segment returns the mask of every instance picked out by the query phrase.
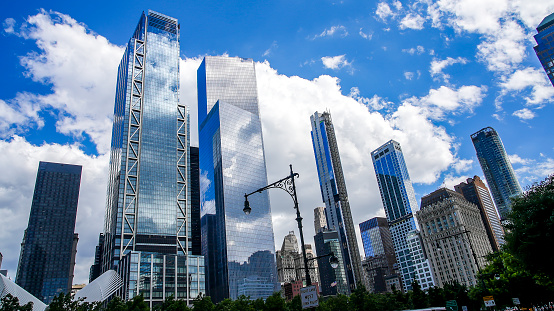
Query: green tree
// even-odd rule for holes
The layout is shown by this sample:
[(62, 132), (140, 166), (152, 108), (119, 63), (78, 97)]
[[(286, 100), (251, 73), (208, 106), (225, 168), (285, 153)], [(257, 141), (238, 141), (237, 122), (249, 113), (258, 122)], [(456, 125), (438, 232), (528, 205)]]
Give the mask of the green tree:
[(46, 310), (49, 311), (96, 311), (100, 309), (99, 303), (92, 303), (84, 302), (84, 298), (82, 298), (75, 300), (71, 297), (73, 296), (69, 293), (65, 294), (66, 293), (60, 293), (59, 295), (54, 297), (52, 301)]
[(265, 302), (265, 306), (264, 310), (269, 311), (277, 311), (286, 310), (286, 303), (279, 292), (275, 292), (272, 296), (268, 297)]
[(2, 298), (0, 302), (0, 311), (32, 311), (33, 305), (32, 301), (24, 305), (20, 305), (19, 299), (18, 298), (11, 295), (12, 294), (8, 294)]
[[(294, 297), (290, 301), (286, 303), (286, 306), (287, 310), (292, 311), (302, 311), (302, 306), (301, 299), (300, 295), (298, 295)], [(258, 310), (257, 308), (256, 310)]]
[(417, 281), (413, 281), (415, 282), (412, 282), (412, 289), (409, 293), (410, 300), (413, 307), (413, 308), (418, 309), (424, 308), (429, 306), (428, 303), (428, 299), (427, 295), (421, 288), (421, 287)]
[(109, 301), (105, 310), (108, 311), (127, 311), (128, 309), (127, 305), (120, 297), (116, 296)]
[(211, 297), (202, 295), (200, 295), (195, 299), (194, 299), (192, 303), (194, 311), (210, 311), (214, 310), (215, 306), (211, 299)]
[(516, 198), (512, 202), (512, 211), (508, 217), (510, 223), (507, 225), (506, 244), (507, 250), (515, 257), (520, 260), (526, 269), (535, 275), (544, 275), (551, 280), (554, 279), (554, 257), (546, 253), (547, 246), (552, 244), (554, 237), (554, 174), (548, 177), (543, 181), (533, 186), (522, 195)]
[(155, 311), (186, 311), (191, 310), (188, 306), (185, 300), (175, 300), (173, 296), (169, 296), (171, 297), (165, 299), (165, 300), (162, 304), (155, 307), (154, 308)]
[(137, 295), (139, 296), (135, 296), (132, 300), (126, 302), (127, 310), (130, 311), (149, 311), (150, 309), (148, 305), (144, 300), (144, 297), (141, 295)]

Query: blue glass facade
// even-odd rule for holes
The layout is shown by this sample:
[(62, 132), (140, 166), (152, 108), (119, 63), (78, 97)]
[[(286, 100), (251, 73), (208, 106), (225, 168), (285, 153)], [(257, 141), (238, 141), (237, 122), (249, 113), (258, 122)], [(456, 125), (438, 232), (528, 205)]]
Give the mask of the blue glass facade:
[(492, 127), (487, 127), (471, 135), (471, 138), (475, 148), (479, 162), (481, 166), (500, 216), (501, 221), (505, 220), (507, 215), (511, 210), (511, 199), (516, 196), (520, 195), (522, 191), (502, 142), (496, 131)]
[(263, 192), (249, 197), (252, 213), (245, 216), (243, 209), (245, 194), (267, 185), (267, 177), (261, 123), (258, 111), (257, 92), (253, 60), (225, 57), (206, 57), (198, 70), (198, 104), (200, 156), (200, 178), (202, 253), (206, 259), (208, 293), (215, 302), (228, 298), (236, 299), (239, 295), (247, 293), (251, 299), (266, 298), (279, 289), (277, 278), (275, 258), (274, 238), (268, 192)]
[(327, 228), (337, 231), (339, 240), (342, 247), (342, 252), (344, 268), (346, 272), (348, 286), (351, 290), (355, 289), (356, 283), (362, 280), (363, 276), (361, 268), (361, 263), (358, 246), (353, 223), (344, 179), (338, 149), (331, 117), (329, 112), (320, 113), (316, 112), (310, 117), (312, 129), (311, 135), (318, 174), (322, 200), (325, 204), (325, 211), (327, 222)]
[[(192, 255), (191, 229), (189, 116), (186, 107), (179, 102), (179, 56), (180, 50), (179, 25), (177, 19), (152, 11), (142, 15), (136, 29), (127, 46), (119, 67), (115, 103), (105, 227), (103, 270), (117, 269), (121, 260), (133, 251), (155, 255)], [(123, 293), (138, 293), (140, 288), (129, 288), (130, 284), (126, 283)], [(183, 287), (176, 290), (187, 293), (187, 289)], [(179, 297), (195, 298), (180, 294)], [(130, 279), (123, 274), (123, 280)]]
[(544, 18), (537, 28), (538, 33), (534, 37), (537, 44), (534, 48), (536, 54), (548, 77), (550, 81), (554, 87), (554, 12), (548, 16)]
[[(427, 280), (423, 277), (416, 274), (417, 270), (413, 259), (413, 255), (420, 257), (421, 254), (412, 254), (406, 240), (408, 233), (418, 229), (413, 213), (418, 207), (412, 183), (410, 179), (400, 144), (393, 140), (391, 140), (373, 151), (371, 154), (383, 204), (389, 225), (400, 273), (401, 273), (403, 281), (403, 286), (406, 291), (411, 289), (411, 284), (415, 279)], [(429, 267), (427, 262), (417, 264), (426, 265), (425, 269)]]
[(40, 162), (37, 175), (28, 226), (24, 234), (17, 273), (16, 283), (31, 294), (47, 304), (56, 296), (61, 293), (67, 293), (71, 290), (77, 241), (77, 236), (74, 232), (78, 202), (82, 167), (77, 165), (64, 164), (45, 162)]

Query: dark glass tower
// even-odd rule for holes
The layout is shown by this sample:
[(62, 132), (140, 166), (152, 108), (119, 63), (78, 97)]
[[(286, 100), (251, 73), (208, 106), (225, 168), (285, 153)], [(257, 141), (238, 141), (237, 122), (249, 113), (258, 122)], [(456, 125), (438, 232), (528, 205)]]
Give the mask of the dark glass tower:
[(316, 112), (310, 118), (312, 130), (311, 133), (313, 146), (316, 162), (322, 199), (325, 204), (325, 210), (327, 222), (327, 228), (337, 231), (342, 250), (343, 262), (347, 277), (348, 285), (351, 291), (355, 289), (357, 282), (361, 281), (363, 277), (359, 250), (346, 189), (338, 147), (330, 113), (328, 112), (320, 113)]
[[(418, 210), (418, 206), (413, 187), (404, 158), (400, 144), (393, 139), (386, 143), (371, 153), (378, 184), (385, 212), (389, 225), (400, 273), (402, 275), (404, 290), (407, 291), (411, 289), (411, 283), (416, 279), (423, 289), (434, 286), (433, 278), (426, 275), (429, 271), (429, 265), (421, 251), (421, 245), (417, 245), (417, 239), (413, 239), (414, 245), (410, 246), (407, 240), (410, 232), (415, 232), (418, 228), (413, 213)], [(417, 253), (411, 253), (413, 248)]]
[(201, 237), (200, 214), (200, 186), (199, 163), (199, 148), (191, 146), (190, 149), (190, 173), (191, 213), (191, 219), (190, 223), (191, 233), (191, 240), (192, 248), (191, 250), (193, 255), (201, 255)]
[(248, 197), (253, 211), (248, 216), (243, 213), (244, 195), (267, 185), (267, 177), (261, 124), (258, 106), (257, 87), (253, 60), (234, 57), (205, 57), (198, 71), (198, 105), (200, 157), (200, 177), (202, 252), (206, 259), (208, 293), (216, 303), (226, 298), (236, 299), (240, 295), (250, 296), (251, 299), (266, 298), (279, 289), (276, 270), (274, 238), (269, 197), (267, 191)]
[(537, 44), (534, 49), (551, 83), (554, 85), (554, 12), (543, 19), (537, 28), (538, 33), (534, 37)]
[(143, 14), (127, 46), (119, 66), (116, 91), (104, 236), (103, 270), (118, 269), (124, 281), (124, 287), (120, 295), (127, 300), (141, 293), (151, 306), (170, 296), (188, 301), (204, 291), (203, 257), (192, 255), (191, 226), (189, 129), (189, 119), (187, 108), (179, 102), (179, 77), (180, 29), (177, 19), (153, 11)]
[(502, 142), (496, 131), (492, 127), (487, 127), (471, 135), (471, 138), (475, 148), (479, 162), (481, 166), (490, 189), (500, 216), (501, 221), (505, 220), (507, 215), (511, 210), (511, 199), (516, 196), (520, 195), (522, 191)]
[(328, 257), (321, 258), (317, 259), (319, 270), (321, 295), (326, 296), (339, 294), (349, 294), (350, 290), (348, 283), (344, 262), (344, 256), (342, 256), (342, 248), (337, 231), (321, 230), (314, 235), (314, 240), (316, 248), (316, 253), (320, 256), (333, 252), (339, 261), (339, 266), (335, 269), (332, 268), (330, 263)]
[(63, 164), (46, 162), (40, 162), (37, 175), (28, 226), (24, 233), (16, 279), (16, 283), (31, 294), (47, 304), (59, 293), (68, 293), (72, 286), (77, 240), (77, 236), (74, 232), (78, 202), (82, 167), (78, 165)]

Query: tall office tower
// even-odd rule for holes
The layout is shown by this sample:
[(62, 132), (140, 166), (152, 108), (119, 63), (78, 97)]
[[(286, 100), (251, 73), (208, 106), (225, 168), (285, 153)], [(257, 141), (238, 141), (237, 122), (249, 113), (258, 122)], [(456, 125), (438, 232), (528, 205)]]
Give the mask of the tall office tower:
[(61, 293), (69, 293), (72, 286), (76, 249), (78, 237), (74, 232), (79, 195), (82, 166), (76, 165), (45, 162), (40, 161), (39, 165), (28, 224), (21, 246), (21, 250), (17, 272), (16, 283), (31, 294), (47, 304), (56, 296)]
[(464, 198), (461, 194), (446, 188), (442, 188), (422, 197), (421, 209), (415, 214), (421, 225), (421, 235), (424, 247), (430, 259), (437, 284), (440, 288), (447, 282), (457, 281), (469, 287), (477, 285), (477, 274), (479, 270), (478, 266), (482, 268), (486, 263), (485, 255), (490, 254), (492, 250), (478, 207)]
[(314, 210), (314, 228), (316, 233), (327, 228), (327, 220), (325, 214), (325, 207), (316, 207)]
[(346, 294), (350, 293), (345, 266), (343, 262), (342, 250), (343, 248), (340, 244), (339, 235), (337, 231), (322, 230), (318, 232), (314, 237), (316, 252), (319, 256), (321, 256), (332, 253), (338, 258), (339, 263), (336, 269), (332, 268), (329, 261), (329, 257), (319, 258), (317, 259), (319, 270), (319, 272), (321, 295), (325, 296), (339, 294)]
[(170, 296), (188, 301), (204, 291), (204, 270), (196, 268), (203, 266), (203, 257), (192, 255), (191, 225), (189, 131), (189, 117), (186, 107), (179, 102), (179, 25), (177, 19), (152, 11), (142, 14), (134, 33), (129, 41), (119, 66), (116, 92), (104, 234), (103, 270), (117, 269), (124, 280), (123, 290), (117, 294), (128, 300), (141, 294), (151, 307)]
[(455, 186), (455, 191), (463, 195), (465, 199), (474, 204), (478, 207), (493, 251), (498, 251), (505, 242), (504, 237), (504, 230), (501, 225), (497, 210), (496, 209), (487, 187), (477, 175), (472, 178), (468, 178), (466, 182), (463, 182)]
[[(413, 188), (408, 172), (400, 144), (393, 140), (391, 140), (372, 152), (371, 155), (378, 183), (383, 204), (389, 225), (400, 273), (402, 277), (404, 290), (407, 291), (411, 289), (411, 284), (413, 280), (418, 280), (422, 286), (421, 280), (426, 280), (425, 284), (430, 284), (425, 275), (416, 275), (417, 270), (412, 258), (411, 249), (407, 243), (407, 234), (412, 231), (417, 230), (417, 225), (413, 213), (418, 207)], [(420, 264), (424, 271), (428, 268), (428, 264), (424, 262)]]
[(191, 146), (190, 149), (190, 189), (191, 197), (190, 195), (191, 203), (191, 218), (190, 222), (191, 234), (191, 250), (193, 255), (201, 255), (201, 236), (200, 213), (200, 186), (199, 163), (199, 148)]
[(89, 283), (91, 283), (92, 282), (102, 274), (102, 262), (104, 247), (104, 233), (100, 233), (99, 235), (98, 244), (95, 249), (95, 253), (94, 262), (89, 271)]
[(554, 85), (554, 45), (551, 44), (554, 39), (554, 12), (543, 19), (542, 21), (536, 29), (538, 33), (534, 36), (537, 46), (534, 47), (535, 52), (545, 71), (550, 81)]
[(490, 189), (500, 216), (501, 221), (504, 221), (511, 210), (511, 199), (516, 196), (520, 195), (522, 191), (502, 142), (496, 131), (492, 127), (487, 127), (471, 135), (471, 138), (475, 148), (479, 162), (481, 166)]
[[(306, 282), (305, 268), (302, 253), (299, 252), (298, 242), (293, 230), (287, 235), (284, 239), (281, 250), (276, 251), (276, 256), (278, 279), (280, 283), (292, 283), (296, 281)], [(308, 260), (308, 269), (312, 283), (318, 282), (319, 275), (317, 271), (318, 269), (317, 262), (314, 260)], [(306, 250), (306, 255), (308, 259), (315, 257), (310, 244), (305, 244)]]
[(392, 239), (387, 220), (386, 218), (376, 217), (359, 224), (365, 254), (365, 258), (362, 262), (362, 267), (365, 273), (365, 278), (366, 288), (371, 292), (382, 292), (386, 291), (385, 278), (393, 273), (396, 260)]
[(236, 57), (205, 57), (197, 72), (199, 140), (200, 145), (201, 207), (202, 252), (206, 257), (208, 293), (216, 303), (226, 298), (236, 299), (241, 293), (248, 293), (251, 299), (266, 298), (279, 290), (276, 271), (274, 238), (269, 197), (267, 190), (248, 197), (252, 211), (248, 216), (243, 213), (244, 194), (268, 185), (261, 124), (259, 112), (254, 62), (250, 59), (244, 59)]
[(431, 265), (424, 249), (423, 242), (422, 244), (421, 234), (419, 230), (414, 230), (409, 232), (406, 236), (406, 242), (410, 251), (412, 262), (413, 264), (415, 280), (420, 284), (421, 288), (426, 289), (434, 286), (435, 282), (433, 272), (430, 267)]
[(353, 222), (346, 189), (337, 142), (330, 113), (328, 112), (320, 113), (316, 112), (310, 118), (312, 129), (311, 133), (319, 180), (322, 199), (325, 204), (325, 210), (327, 222), (327, 228), (337, 231), (342, 251), (344, 267), (347, 275), (347, 279), (350, 290), (355, 289), (357, 282), (363, 279), (360, 256)]

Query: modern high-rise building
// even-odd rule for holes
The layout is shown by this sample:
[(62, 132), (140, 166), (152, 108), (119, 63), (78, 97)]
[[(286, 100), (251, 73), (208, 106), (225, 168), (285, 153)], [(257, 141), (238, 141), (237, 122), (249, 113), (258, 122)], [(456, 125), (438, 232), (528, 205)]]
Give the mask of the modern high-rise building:
[(311, 135), (316, 162), (322, 199), (325, 204), (325, 211), (328, 229), (337, 231), (342, 250), (343, 262), (347, 277), (348, 286), (351, 290), (355, 289), (357, 283), (363, 279), (361, 264), (361, 260), (349, 203), (340, 157), (333, 124), (330, 113), (328, 112), (321, 113), (315, 112), (310, 118), (312, 128)]
[(325, 214), (325, 207), (316, 207), (314, 210), (314, 228), (316, 233), (327, 228), (327, 220)]
[(501, 221), (504, 221), (511, 210), (511, 199), (521, 194), (522, 191), (500, 137), (494, 129), (490, 127), (486, 127), (471, 135), (471, 138), (477, 154), (478, 159), (490, 189), (500, 216)]
[(89, 271), (89, 283), (91, 283), (92, 282), (102, 274), (102, 262), (104, 247), (104, 233), (100, 233), (99, 236), (98, 243), (95, 249), (95, 253), (94, 262)]
[(267, 190), (248, 197), (252, 211), (248, 216), (243, 212), (244, 194), (249, 193), (268, 184), (258, 101), (254, 62), (250, 59), (234, 57), (213, 57), (209, 56), (204, 59), (197, 72), (199, 137), (202, 251), (206, 259), (208, 293), (216, 303), (226, 298), (236, 299), (240, 294), (247, 293), (251, 299), (266, 298), (279, 289), (276, 270), (274, 238), (269, 197)]
[(536, 29), (538, 33), (534, 37), (537, 44), (534, 48), (535, 52), (545, 71), (550, 81), (554, 85), (554, 46), (552, 43), (554, 40), (554, 12), (543, 19)]
[(397, 263), (392, 239), (387, 220), (386, 218), (376, 217), (359, 224), (365, 256), (365, 258), (362, 262), (362, 267), (365, 273), (365, 278), (366, 288), (371, 292), (383, 292), (387, 290), (386, 287), (385, 278), (394, 273), (394, 268)]
[(496, 209), (487, 187), (483, 181), (477, 176), (472, 177), (474, 178), (469, 178), (465, 181), (455, 186), (455, 191), (463, 195), (465, 199), (478, 206), (493, 251), (498, 251), (505, 242), (504, 237), (504, 230), (502, 226)]
[(110, 161), (104, 234), (103, 270), (116, 269), (124, 281), (123, 289), (117, 294), (125, 299), (129, 299), (141, 294), (151, 307), (171, 296), (189, 301), (204, 292), (204, 258), (193, 254), (190, 189), (189, 117), (186, 106), (179, 102), (179, 86), (180, 37), (178, 21), (174, 18), (150, 10), (141, 15), (139, 22), (127, 45), (118, 69)]
[(201, 255), (201, 236), (200, 213), (200, 186), (199, 163), (199, 148), (191, 146), (190, 149), (190, 185), (191, 215), (190, 220), (191, 236), (191, 251), (193, 255)]
[(338, 267), (333, 269), (329, 261), (329, 257), (317, 258), (318, 263), (320, 282), (321, 295), (326, 296), (340, 294), (350, 294), (345, 266), (343, 262), (344, 256), (342, 256), (342, 252), (343, 248), (340, 244), (338, 232), (333, 230), (323, 230), (316, 233), (314, 240), (316, 248), (316, 253), (320, 256), (332, 253), (336, 256), (339, 262)]
[(47, 304), (56, 296), (61, 293), (67, 293), (71, 291), (78, 237), (74, 232), (79, 195), (82, 166), (76, 165), (54, 163), (41, 161), (39, 164), (31, 208), (28, 225), (23, 238), (16, 279), (16, 283), (35, 297)]
[(446, 188), (442, 188), (422, 197), (421, 209), (415, 214), (421, 225), (421, 237), (433, 269), (437, 285), (441, 287), (448, 282), (456, 281), (469, 287), (477, 285), (477, 272), (486, 265), (485, 256), (493, 251), (487, 235), (478, 207), (464, 198), (461, 194)]
[[(392, 139), (372, 152), (371, 155), (383, 204), (389, 225), (400, 273), (402, 277), (404, 290), (407, 291), (411, 289), (411, 283), (416, 279), (423, 289), (425, 289), (434, 285), (433, 279), (426, 276), (426, 273), (420, 274), (417, 271), (424, 271), (429, 269), (428, 261), (424, 260), (417, 264), (413, 261), (413, 255), (421, 259), (422, 254), (412, 254), (412, 250), (422, 249), (413, 245), (408, 245), (407, 238), (409, 233), (418, 229), (416, 221), (412, 212), (419, 210), (413, 188), (400, 144)], [(417, 239), (411, 242), (417, 243)]]

